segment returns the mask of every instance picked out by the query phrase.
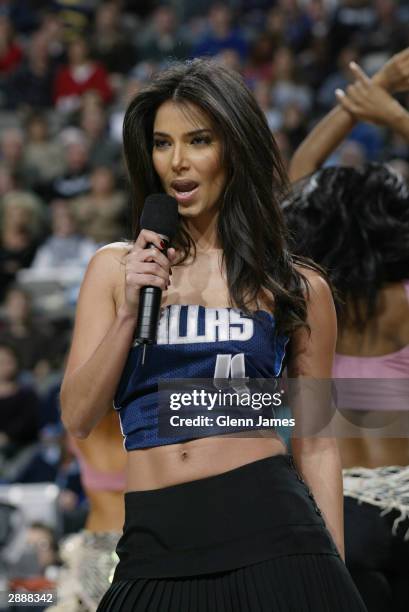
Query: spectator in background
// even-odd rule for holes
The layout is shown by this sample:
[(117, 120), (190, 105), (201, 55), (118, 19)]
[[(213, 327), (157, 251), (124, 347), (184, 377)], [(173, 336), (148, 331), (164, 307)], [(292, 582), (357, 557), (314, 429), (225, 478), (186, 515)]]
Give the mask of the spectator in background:
[(30, 192), (15, 191), (7, 194), (2, 201), (0, 228), (0, 301), (3, 299), (6, 288), (15, 278), (18, 270), (30, 266), (39, 243), (44, 233), (45, 225), (45, 217), (42, 202)]
[(347, 46), (340, 51), (337, 60), (337, 70), (330, 73), (323, 83), (318, 92), (316, 99), (320, 110), (327, 111), (333, 107), (334, 103), (334, 93), (337, 88), (343, 89), (349, 84), (351, 77), (351, 73), (349, 67), (351, 61), (357, 61), (358, 57), (358, 53), (356, 48), (351, 46)]
[(14, 27), (18, 33), (22, 33), (26, 35), (32, 32), (38, 24), (38, 12), (44, 9), (47, 2), (47, 0), (19, 0), (16, 2), (13, 0), (2, 0), (1, 5), (1, 10), (8, 15)]
[(39, 248), (34, 259), (31, 268), (38, 272), (44, 272), (66, 266), (73, 268), (85, 269), (89, 260), (96, 250), (97, 246), (94, 242), (80, 235), (77, 228), (74, 217), (68, 202), (61, 200), (52, 203), (52, 233)]
[(292, 102), (287, 105), (282, 115), (282, 128), (285, 132), (292, 150), (295, 150), (299, 144), (303, 141), (307, 134), (307, 115), (297, 102)]
[(66, 113), (72, 112), (76, 110), (80, 107), (81, 97), (86, 91), (93, 90), (97, 91), (101, 99), (105, 104), (111, 101), (113, 93), (109, 81), (108, 74), (104, 67), (100, 64), (91, 59), (89, 47), (87, 41), (80, 37), (73, 40), (68, 47), (68, 64), (60, 68), (56, 76), (54, 84), (54, 100), (57, 110)]
[(178, 21), (174, 9), (170, 6), (165, 5), (157, 7), (152, 16), (151, 27), (148, 31), (147, 35), (143, 37), (139, 47), (139, 54), (141, 59), (160, 63), (170, 58), (175, 59), (183, 59), (187, 57), (189, 52), (187, 44), (178, 28)]
[(328, 36), (330, 60), (334, 66), (337, 57), (342, 48), (349, 45), (357, 45), (364, 41), (375, 25), (376, 21), (376, 16), (374, 8), (374, 3), (367, 0), (341, 0), (336, 6), (331, 19)]
[(248, 60), (243, 73), (247, 82), (250, 86), (261, 81), (266, 81), (271, 80), (273, 73), (272, 61), (275, 48), (272, 36), (265, 32), (256, 38), (250, 48)]
[(242, 65), (240, 57), (238, 53), (233, 49), (224, 49), (218, 53), (215, 57), (215, 59), (218, 63), (239, 73), (242, 73)]
[(12, 285), (6, 292), (4, 303), (4, 317), (0, 327), (0, 342), (7, 342), (13, 345), (17, 353), (21, 370), (35, 373), (35, 370), (45, 365), (49, 371), (51, 367), (50, 362), (56, 358), (58, 341), (54, 342), (53, 330), (45, 323), (40, 321), (34, 316), (30, 294), (22, 286)]
[(270, 82), (265, 80), (257, 80), (254, 86), (253, 93), (258, 103), (265, 115), (270, 129), (273, 132), (280, 128), (282, 124), (282, 113), (275, 108), (272, 103), (272, 90)]
[[(0, 465), (3, 460), (0, 470), (4, 469), (4, 461), (11, 459), (25, 447), (37, 441), (38, 437), (39, 403), (38, 397), (34, 390), (24, 387), (18, 382), (19, 368), (18, 356), (13, 346), (1, 341), (0, 346)], [(5, 476), (4, 471), (0, 474), (0, 478)]]
[(11, 21), (6, 15), (2, 14), (0, 17), (0, 77), (12, 73), (18, 67), (22, 60), (23, 56), (23, 52), (20, 46), (15, 39), (13, 27)]
[(71, 41), (80, 36), (84, 36), (89, 28), (94, 13), (94, 9), (97, 2), (94, 0), (53, 0), (53, 7), (57, 12), (63, 27), (64, 37), (65, 41)]
[(302, 82), (299, 72), (297, 68), (294, 54), (289, 47), (284, 46), (277, 49), (274, 55), (273, 62), (273, 79), (272, 100), (274, 105), (283, 111), (289, 104), (296, 104), (300, 110), (307, 112), (312, 108), (312, 93), (308, 87)]
[(117, 142), (113, 141), (107, 132), (107, 116), (100, 103), (99, 104), (85, 105), (81, 113), (80, 126), (88, 142), (90, 166), (106, 165), (115, 168), (119, 163), (121, 156), (121, 149)]
[(401, 22), (399, 2), (393, 0), (376, 0), (373, 2), (375, 13), (375, 24), (371, 32), (367, 32), (364, 41), (364, 51), (365, 55), (379, 53), (387, 53), (385, 54), (395, 53), (406, 46), (408, 43), (407, 24)]
[(48, 46), (48, 41), (45, 33), (39, 31), (34, 33), (29, 42), (27, 55), (20, 67), (10, 77), (7, 84), (7, 97), (6, 104), (9, 109), (14, 110), (20, 107), (28, 107), (34, 109), (43, 109), (52, 107), (53, 82), (55, 77), (56, 65), (50, 58)]
[(235, 49), (243, 62), (247, 58), (247, 43), (243, 33), (240, 28), (236, 28), (232, 26), (233, 17), (231, 9), (224, 4), (216, 3), (210, 9), (208, 18), (209, 20), (209, 29), (202, 39), (192, 50), (192, 55), (196, 57), (205, 56), (214, 56), (225, 49)]
[(22, 160), (24, 137), (22, 130), (16, 127), (8, 127), (2, 133), (0, 143), (0, 154), (2, 162), (12, 171), (17, 172), (20, 168)]
[(28, 118), (26, 124), (26, 139), (23, 158), (24, 166), (34, 172), (37, 178), (36, 190), (40, 190), (48, 185), (58, 176), (64, 173), (65, 163), (61, 145), (53, 139), (50, 139), (48, 121), (46, 115), (36, 114), (31, 114)]
[(284, 30), (284, 38), (287, 45), (291, 46), (294, 52), (298, 52), (305, 48), (309, 43), (312, 29), (312, 20), (308, 12), (301, 5), (302, 3), (298, 0), (278, 0), (278, 6), (283, 15), (285, 25)]
[(65, 172), (54, 180), (51, 187), (51, 197), (55, 199), (62, 199), (78, 197), (88, 192), (90, 188), (90, 177), (89, 146), (87, 140), (83, 132), (76, 128), (67, 128), (60, 134), (60, 139), (63, 145), (64, 149)]
[(35, 522), (29, 526), (27, 534), (27, 545), (35, 552), (37, 559), (39, 575), (47, 575), (50, 569), (57, 569), (61, 562), (60, 563), (58, 548), (58, 542), (54, 530), (50, 527), (40, 522)]
[(40, 31), (46, 38), (48, 45), (48, 52), (51, 59), (56, 65), (60, 65), (66, 61), (65, 51), (64, 25), (58, 13), (51, 10), (50, 12), (45, 12), (42, 17)]
[(146, 83), (153, 68), (151, 64), (147, 63), (141, 63), (129, 74), (119, 93), (119, 98), (110, 115), (109, 122), (109, 133), (112, 140), (122, 147), (122, 134), (123, 120), (125, 115), (125, 111), (132, 98), (135, 96), (142, 86)]
[(126, 197), (124, 193), (116, 190), (115, 185), (115, 176), (111, 168), (106, 166), (97, 166), (91, 174), (91, 192), (87, 195), (72, 201), (70, 205), (81, 233), (97, 244), (105, 244), (117, 241), (123, 238), (126, 232), (125, 226), (126, 210)]
[(118, 2), (111, 1), (101, 4), (96, 10), (94, 31), (91, 40), (91, 44), (93, 55), (106, 69), (110, 73), (126, 74), (136, 63), (136, 51), (126, 34), (121, 28), (120, 17), (120, 8)]
[(5, 163), (1, 161), (0, 164), (0, 198), (1, 198), (8, 193), (12, 191), (17, 190), (18, 183), (16, 175)]
[(272, 39), (276, 48), (280, 47), (285, 45), (286, 41), (285, 34), (285, 28), (286, 24), (284, 14), (282, 10), (277, 6), (273, 6), (267, 13), (265, 17), (265, 24), (266, 32)]
[(29, 188), (35, 183), (38, 177), (34, 168), (27, 167), (24, 162), (24, 133), (19, 127), (10, 127), (3, 130), (0, 142), (0, 160), (4, 166), (8, 168), (10, 172), (16, 177), (18, 182)]

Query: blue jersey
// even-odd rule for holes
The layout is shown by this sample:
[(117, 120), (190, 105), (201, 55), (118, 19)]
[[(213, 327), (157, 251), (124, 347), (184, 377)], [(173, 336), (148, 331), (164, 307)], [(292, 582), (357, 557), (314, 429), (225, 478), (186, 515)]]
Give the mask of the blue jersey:
[[(274, 378), (281, 375), (288, 337), (277, 333), (274, 317), (265, 311), (258, 311), (252, 318), (233, 308), (208, 308), (196, 305), (171, 305), (163, 308), (158, 328), (157, 343), (147, 348), (145, 364), (141, 365), (142, 347), (136, 343), (131, 348), (115, 397), (114, 406), (119, 412), (125, 448), (131, 450), (181, 442), (189, 438), (161, 437), (158, 430), (158, 381), (173, 379), (219, 379), (225, 377), (225, 368), (231, 356), (231, 374), (238, 378)], [(238, 371), (232, 373), (234, 362)], [(243, 357), (232, 360), (239, 355)]]

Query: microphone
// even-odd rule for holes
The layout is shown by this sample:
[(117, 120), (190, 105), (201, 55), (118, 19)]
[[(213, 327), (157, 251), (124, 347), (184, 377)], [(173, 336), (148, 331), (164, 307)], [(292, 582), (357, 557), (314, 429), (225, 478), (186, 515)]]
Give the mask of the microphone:
[[(165, 243), (165, 247), (162, 252), (166, 253), (167, 249), (176, 233), (178, 228), (178, 204), (176, 199), (166, 194), (152, 194), (146, 198), (140, 221), (140, 228), (153, 231), (158, 234)], [(135, 340), (141, 344), (143, 344), (142, 365), (144, 364), (146, 348), (147, 344), (153, 344), (156, 340), (157, 330), (160, 311), (162, 292), (159, 287), (147, 286), (140, 289), (140, 293), (138, 313), (135, 335)], [(146, 248), (157, 247), (149, 242)]]

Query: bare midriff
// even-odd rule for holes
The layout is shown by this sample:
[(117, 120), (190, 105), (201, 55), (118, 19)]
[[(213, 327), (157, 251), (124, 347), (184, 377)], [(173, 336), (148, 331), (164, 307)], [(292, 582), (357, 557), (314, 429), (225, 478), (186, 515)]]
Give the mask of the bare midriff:
[[(127, 491), (137, 491), (158, 489), (217, 475), (247, 464), (273, 455), (286, 453), (286, 445), (273, 431), (264, 431), (259, 436), (257, 432), (210, 437), (192, 440), (182, 443), (136, 450), (128, 452), (127, 471)], [(229, 297), (224, 276), (221, 272), (221, 249), (207, 253), (197, 253), (195, 265), (173, 266), (172, 284), (179, 290), (170, 288), (162, 305), (178, 304), (201, 304), (207, 307), (217, 308), (229, 304)], [(123, 285), (119, 284), (114, 293), (117, 311), (122, 301)]]
[(99, 491), (85, 490), (89, 503), (90, 511), (87, 517), (85, 528), (93, 532), (97, 532), (122, 531), (124, 520), (124, 515), (123, 492), (118, 491)]
[(338, 443), (343, 467), (348, 468), (356, 467), (375, 468), (388, 465), (405, 466), (409, 465), (409, 440), (406, 438), (378, 438), (372, 437), (351, 438), (339, 439)]
[[(128, 453), (127, 486), (127, 491), (137, 491), (158, 489), (205, 478), (223, 473), (252, 462), (278, 454), (286, 454), (286, 448), (284, 443), (276, 434), (268, 434), (274, 437), (239, 437), (237, 433), (234, 437), (228, 435), (211, 437), (193, 440), (183, 443), (132, 451)], [(249, 436), (248, 432), (243, 435)]]

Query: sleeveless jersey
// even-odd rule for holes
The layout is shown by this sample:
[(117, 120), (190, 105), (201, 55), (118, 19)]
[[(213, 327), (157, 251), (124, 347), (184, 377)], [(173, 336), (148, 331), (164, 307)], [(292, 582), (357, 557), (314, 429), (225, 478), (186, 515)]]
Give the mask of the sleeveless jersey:
[(177, 443), (190, 438), (160, 437), (158, 430), (158, 381), (173, 379), (219, 379), (221, 374), (217, 370), (220, 356), (233, 356), (241, 354), (239, 377), (258, 378), (274, 378), (281, 375), (288, 337), (277, 333), (274, 316), (260, 309), (252, 318), (233, 308), (209, 308), (197, 305), (171, 305), (162, 309), (158, 330), (157, 343), (147, 347), (145, 363), (141, 365), (142, 347), (136, 343), (132, 346), (119, 383), (114, 400), (114, 407), (119, 413), (125, 449), (130, 450)]

